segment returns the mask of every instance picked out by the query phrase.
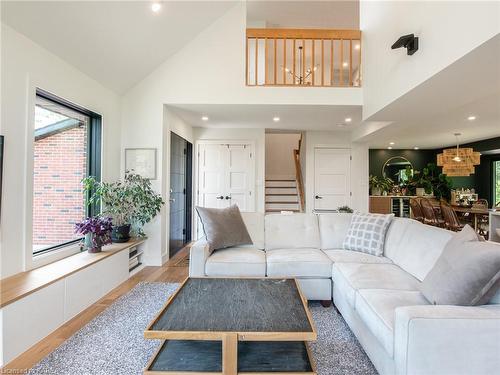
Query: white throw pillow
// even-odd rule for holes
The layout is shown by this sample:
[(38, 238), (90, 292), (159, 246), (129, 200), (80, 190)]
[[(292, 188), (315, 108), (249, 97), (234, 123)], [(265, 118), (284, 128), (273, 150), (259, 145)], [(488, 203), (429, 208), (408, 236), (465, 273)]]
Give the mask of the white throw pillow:
[(356, 213), (352, 215), (351, 222), (345, 239), (343, 243), (343, 248), (347, 250), (357, 251), (377, 256), (383, 256), (384, 245), (386, 233), (394, 216), (393, 214), (388, 215), (378, 214), (364, 214)]

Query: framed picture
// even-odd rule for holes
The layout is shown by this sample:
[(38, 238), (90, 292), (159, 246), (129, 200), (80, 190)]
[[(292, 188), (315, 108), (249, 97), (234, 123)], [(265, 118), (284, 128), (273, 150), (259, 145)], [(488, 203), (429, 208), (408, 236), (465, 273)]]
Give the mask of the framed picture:
[(125, 170), (131, 172), (138, 174), (147, 179), (154, 180), (157, 178), (156, 173), (156, 156), (157, 152), (156, 148), (126, 148), (125, 151)]

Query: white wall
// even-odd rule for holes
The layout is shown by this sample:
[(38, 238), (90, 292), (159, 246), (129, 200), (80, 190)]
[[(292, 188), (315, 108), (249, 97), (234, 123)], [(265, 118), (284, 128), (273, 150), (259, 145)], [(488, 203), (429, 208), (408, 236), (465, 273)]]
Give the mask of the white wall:
[(1, 118), (0, 131), (5, 137), (1, 224), (1, 278), (23, 271), (31, 263), (25, 258), (25, 253), (31, 251), (33, 151), (33, 127), (35, 88), (39, 87), (43, 89), (102, 115), (103, 121), (102, 176), (104, 180), (112, 180), (119, 177), (120, 167), (120, 113), (119, 98), (115, 94), (67, 63), (2, 23), (1, 48)]
[(301, 135), (299, 134), (269, 133), (265, 135), (265, 175), (266, 179), (295, 179), (295, 164), (293, 150), (298, 149), (298, 145)]
[[(500, 32), (500, 1), (360, 1), (360, 24), (363, 35), (363, 118), (367, 119), (381, 109), (487, 40)], [(408, 56), (405, 49), (391, 50), (391, 46), (400, 36), (412, 33), (419, 37), (419, 49), (413, 56)]]
[(306, 212), (312, 212), (314, 208), (314, 160), (315, 148), (343, 148), (350, 149), (352, 158), (351, 165), (351, 188), (352, 194), (350, 207), (361, 212), (368, 212), (368, 145), (361, 143), (357, 143), (351, 142), (351, 136), (349, 132), (307, 131), (305, 137), (306, 155), (305, 188)]
[(257, 212), (265, 212), (264, 179), (265, 181), (265, 138), (266, 134), (264, 129), (239, 129), (241, 128), (223, 129), (194, 128), (194, 134), (195, 142), (201, 140), (236, 140), (251, 141), (255, 142), (255, 161), (256, 165), (255, 170), (255, 206)]

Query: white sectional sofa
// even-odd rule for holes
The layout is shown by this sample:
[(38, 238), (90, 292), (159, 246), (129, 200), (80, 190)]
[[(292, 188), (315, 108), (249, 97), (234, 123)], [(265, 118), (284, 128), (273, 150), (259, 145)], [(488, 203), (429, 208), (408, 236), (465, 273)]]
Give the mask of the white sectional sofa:
[(341, 249), (351, 220), (351, 214), (323, 214), (265, 215), (258, 213), (241, 213), (254, 244), (215, 251), (211, 256), (203, 239), (191, 247), (189, 274), (193, 277), (293, 277), (297, 279), (305, 296), (310, 300), (332, 300), (379, 372), (385, 374), (500, 374), (500, 292), (495, 295), (488, 305), (470, 307), (431, 305), (419, 291), (420, 284), (437, 260), (453, 233), (445, 230), (425, 225), (410, 219), (393, 219), (386, 236), (384, 253), (382, 257)]

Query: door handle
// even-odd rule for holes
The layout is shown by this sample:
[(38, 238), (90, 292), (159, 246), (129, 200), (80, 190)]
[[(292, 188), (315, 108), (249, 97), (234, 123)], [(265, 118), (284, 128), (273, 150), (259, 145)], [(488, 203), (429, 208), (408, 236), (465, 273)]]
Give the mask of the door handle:
[(315, 199), (323, 199), (323, 197), (317, 195), (316, 194)]
[(175, 198), (170, 198), (169, 201), (171, 202), (175, 202)]
[(230, 200), (232, 198), (230, 196), (226, 196), (225, 198), (226, 200)]
[(220, 195), (222, 196), (217, 196), (216, 199), (222, 199), (220, 200), (224, 199), (224, 196)]

